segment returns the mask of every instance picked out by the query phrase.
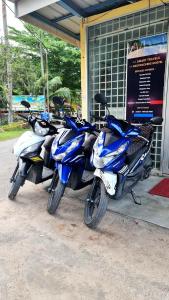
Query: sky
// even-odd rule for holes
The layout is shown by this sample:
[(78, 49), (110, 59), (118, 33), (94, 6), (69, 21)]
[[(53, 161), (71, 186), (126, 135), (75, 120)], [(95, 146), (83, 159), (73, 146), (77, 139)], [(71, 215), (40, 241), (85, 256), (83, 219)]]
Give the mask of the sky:
[[(15, 17), (13, 13), (8, 9), (8, 6), (7, 8), (7, 18), (8, 26), (10, 26), (14, 27), (19, 30), (22, 30), (23, 28), (23, 24), (16, 18)], [(2, 15), (2, 0), (0, 0), (0, 37), (3, 36), (3, 32)], [(8, 1), (7, 2), (7, 3), (12, 10), (14, 11), (14, 4)]]

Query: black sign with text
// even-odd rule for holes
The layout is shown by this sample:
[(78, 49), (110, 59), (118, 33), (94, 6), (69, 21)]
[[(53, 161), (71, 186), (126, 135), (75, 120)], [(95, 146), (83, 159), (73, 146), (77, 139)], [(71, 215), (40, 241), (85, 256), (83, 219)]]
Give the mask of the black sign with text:
[(144, 123), (153, 117), (158, 116), (162, 116), (164, 86), (165, 63), (166, 61), (166, 35), (162, 35), (154, 37), (147, 38), (137, 41), (131, 42), (130, 46), (130, 51), (128, 55), (127, 85), (127, 96), (126, 117), (129, 122), (136, 123)]

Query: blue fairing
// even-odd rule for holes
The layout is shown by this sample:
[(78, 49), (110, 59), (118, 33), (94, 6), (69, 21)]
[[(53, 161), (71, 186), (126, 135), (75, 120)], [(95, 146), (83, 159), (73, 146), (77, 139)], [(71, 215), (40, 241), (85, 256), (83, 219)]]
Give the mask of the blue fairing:
[(91, 159), (95, 167), (104, 170), (116, 172), (121, 169), (121, 168), (124, 164), (125, 160), (125, 153), (127, 150), (129, 146), (130, 142), (129, 138), (120, 137), (117, 139), (112, 143), (106, 146), (105, 145), (106, 132), (101, 132), (95, 144), (94, 145), (94, 151)]
[(60, 181), (64, 184), (67, 184), (72, 170), (72, 167), (70, 165), (66, 165), (59, 163), (58, 165), (57, 163), (58, 172)]
[[(52, 156), (54, 160), (58, 160), (56, 158), (57, 155), (61, 154), (65, 154), (65, 155), (61, 160), (62, 163), (70, 163), (71, 161), (74, 163), (76, 157), (76, 162), (80, 162), (83, 158), (78, 156), (77, 153), (78, 150), (80, 150), (84, 142), (85, 138), (85, 134), (81, 134), (79, 135), (78, 135), (74, 138), (68, 141), (62, 145), (59, 145), (59, 140), (54, 141), (52, 145)], [(69, 150), (73, 143), (78, 143), (70, 150)]]
[[(126, 159), (127, 155), (127, 151), (129, 147), (133, 142), (133, 137), (137, 137), (141, 134), (141, 130), (137, 127), (130, 124), (125, 121), (116, 119), (114, 116), (106, 116), (107, 127), (112, 130), (103, 130), (99, 135), (94, 145), (92, 154), (91, 161), (93, 165), (96, 169), (101, 169), (103, 172), (106, 171), (117, 173), (126, 165), (127, 161)], [(137, 167), (143, 162), (144, 158), (141, 157), (136, 167)]]
[[(128, 124), (126, 123), (128, 122), (121, 121), (117, 119), (113, 116), (107, 116), (106, 120), (107, 122), (107, 127), (114, 130), (115, 129), (122, 137), (131, 136), (138, 136), (139, 132), (140, 134), (140, 129), (135, 126)], [(127, 127), (125, 131), (122, 125), (122, 124), (126, 126)]]
[(116, 141), (109, 145), (105, 147), (104, 144), (105, 139), (106, 135), (106, 134), (104, 131), (102, 136), (103, 140), (103, 144), (98, 145), (99, 151), (99, 155), (100, 157), (104, 157), (106, 155), (118, 150), (122, 145), (126, 145), (125, 146), (124, 152), (125, 151), (128, 149), (130, 142), (131, 141), (127, 138), (122, 137), (120, 138)]
[(62, 137), (62, 133), (61, 135), (56, 137), (52, 145), (52, 156), (55, 161), (56, 161), (55, 166), (58, 171), (59, 176), (60, 180), (63, 184), (67, 184), (73, 169), (77, 170), (79, 177), (82, 175), (84, 168), (85, 157), (81, 150), (82, 150), (82, 146), (85, 140), (85, 135), (84, 131), (86, 131), (93, 128), (88, 122), (82, 120), (82, 124), (81, 125), (80, 120), (74, 118), (66, 117), (66, 122), (68, 126), (72, 128), (75, 133), (75, 137), (71, 138), (66, 142), (65, 143), (60, 145), (60, 140)]

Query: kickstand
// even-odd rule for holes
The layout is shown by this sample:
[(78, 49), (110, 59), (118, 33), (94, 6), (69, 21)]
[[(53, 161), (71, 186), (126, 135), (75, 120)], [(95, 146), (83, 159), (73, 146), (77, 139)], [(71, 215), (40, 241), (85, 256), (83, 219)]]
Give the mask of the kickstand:
[(141, 205), (141, 201), (138, 202), (136, 199), (136, 195), (133, 189), (131, 191), (131, 195), (133, 199), (135, 204), (140, 205)]

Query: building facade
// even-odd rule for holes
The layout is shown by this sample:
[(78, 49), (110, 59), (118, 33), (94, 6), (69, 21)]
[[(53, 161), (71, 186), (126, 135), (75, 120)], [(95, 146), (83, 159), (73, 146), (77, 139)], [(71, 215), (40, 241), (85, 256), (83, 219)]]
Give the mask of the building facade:
[[(99, 92), (103, 93), (107, 97), (110, 110), (113, 115), (120, 118), (126, 118), (127, 101), (126, 100), (126, 89), (129, 78), (127, 76), (128, 60), (127, 59), (129, 41), (139, 40), (148, 37), (157, 37), (160, 35), (165, 34), (167, 38), (167, 49), (164, 74), (156, 74), (157, 78), (156, 91), (162, 85), (163, 92), (159, 101), (163, 101), (162, 109), (163, 125), (156, 127), (153, 142), (153, 147), (152, 154), (155, 172), (169, 175), (169, 70), (169, 0), (118, 0), (114, 1), (106, 0), (102, 1), (94, 0), (90, 1), (86, 0), (41, 0), (37, 1), (31, 0), (11, 0), (15, 5), (16, 13), (17, 17), (35, 25), (55, 35), (76, 46), (80, 46), (81, 50), (81, 69), (82, 91), (82, 112), (84, 118), (90, 119), (93, 114), (103, 115), (106, 111), (94, 102), (94, 95)], [(164, 78), (164, 83), (160, 83)]]
[[(113, 14), (112, 19), (94, 24), (87, 26), (85, 23), (83, 30), (83, 34), (86, 39), (86, 65), (81, 67), (87, 69), (87, 72), (82, 72), (82, 76), (84, 88), (85, 92), (87, 89), (87, 94), (83, 95), (83, 109), (84, 113), (89, 119), (93, 115), (104, 115), (105, 111), (94, 100), (94, 95), (99, 92), (103, 93), (107, 97), (110, 110), (113, 115), (119, 118), (125, 119), (127, 106), (126, 96), (127, 74), (127, 52), (128, 42), (145, 37), (157, 36), (165, 33), (168, 38), (169, 26), (168, 28), (169, 12), (169, 5), (158, 5), (152, 8), (144, 8), (125, 14), (126, 7), (115, 10), (118, 17), (114, 17), (114, 11)], [(154, 171), (158, 173), (169, 174), (169, 155), (167, 149), (169, 149), (169, 119), (169, 107), (168, 103), (169, 99), (169, 93), (168, 89), (169, 83), (169, 76), (168, 78), (169, 66), (168, 61), (169, 57), (167, 52), (165, 67), (163, 94), (163, 110), (162, 114), (164, 121), (162, 126), (156, 127), (153, 141), (152, 154), (154, 167)], [(158, 81), (162, 80), (159, 75)], [(85, 73), (86, 79), (83, 77)]]

